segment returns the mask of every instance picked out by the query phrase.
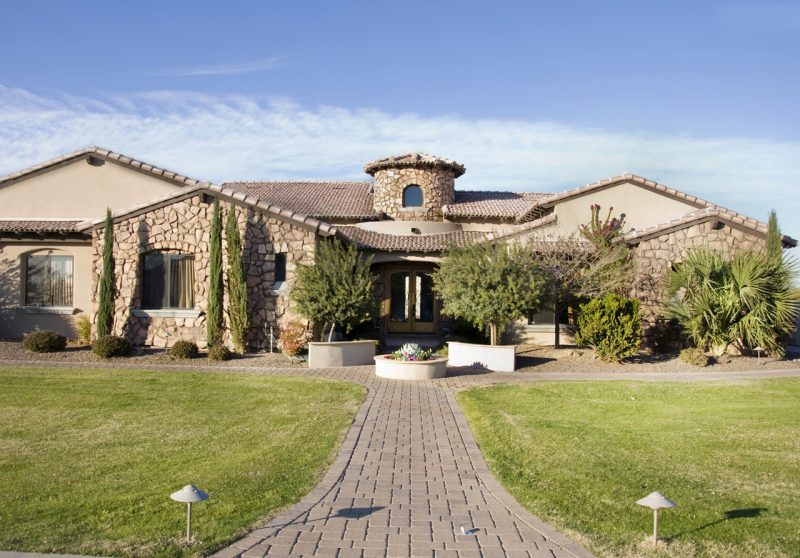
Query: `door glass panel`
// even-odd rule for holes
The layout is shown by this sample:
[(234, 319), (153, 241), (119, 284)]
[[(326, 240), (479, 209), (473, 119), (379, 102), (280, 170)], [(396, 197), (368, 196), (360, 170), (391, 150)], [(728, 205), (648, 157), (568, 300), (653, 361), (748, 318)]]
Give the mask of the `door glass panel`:
[(434, 316), (434, 298), (432, 274), (419, 272), (416, 275), (416, 286), (415, 317), (416, 322), (433, 322)]
[(409, 300), (410, 288), (410, 273), (406, 272), (400, 272), (398, 273), (393, 273), (390, 278), (390, 320), (394, 322), (403, 322), (408, 320)]

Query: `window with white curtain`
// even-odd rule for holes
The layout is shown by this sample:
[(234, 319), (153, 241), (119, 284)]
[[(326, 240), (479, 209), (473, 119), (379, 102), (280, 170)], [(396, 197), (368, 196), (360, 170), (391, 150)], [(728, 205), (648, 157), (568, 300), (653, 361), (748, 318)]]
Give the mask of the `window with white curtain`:
[(26, 256), (25, 267), (25, 305), (29, 306), (50, 307), (71, 307), (73, 303), (73, 257), (61, 255), (38, 255), (34, 254)]

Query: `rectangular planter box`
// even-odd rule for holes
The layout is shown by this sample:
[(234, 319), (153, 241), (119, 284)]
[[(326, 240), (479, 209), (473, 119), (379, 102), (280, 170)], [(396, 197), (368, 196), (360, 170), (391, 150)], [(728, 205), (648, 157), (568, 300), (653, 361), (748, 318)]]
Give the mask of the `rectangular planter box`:
[(371, 365), (375, 356), (376, 340), (364, 340), (362, 341), (320, 342), (309, 342), (309, 368), (343, 367), (348, 366)]
[(488, 345), (457, 342), (448, 342), (448, 358), (450, 366), (476, 367), (494, 371), (511, 372), (515, 370), (516, 350), (516, 345), (498, 345), (494, 346)]

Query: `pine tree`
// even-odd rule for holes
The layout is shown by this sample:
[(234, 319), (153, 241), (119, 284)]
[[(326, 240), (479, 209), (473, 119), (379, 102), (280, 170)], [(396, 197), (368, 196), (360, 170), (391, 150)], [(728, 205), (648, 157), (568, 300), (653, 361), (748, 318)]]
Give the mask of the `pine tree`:
[(247, 288), (245, 280), (245, 273), (242, 258), (241, 238), (238, 227), (237, 214), (235, 206), (231, 206), (228, 212), (225, 234), (226, 239), (228, 264), (227, 277), (228, 296), (229, 300), (228, 313), (229, 325), (235, 350), (242, 355), (246, 350), (246, 334), (249, 326)]
[(207, 343), (209, 347), (222, 344), (224, 330), (223, 311), (223, 280), (222, 276), (221, 229), (219, 201), (215, 199), (213, 204), (210, 237), (209, 287), (208, 293), (207, 320)]
[(113, 252), (113, 223), (110, 210), (111, 209), (107, 208), (104, 230), (103, 263), (99, 289), (99, 301), (96, 322), (96, 329), (98, 338), (111, 334), (113, 327), (113, 319), (115, 292), (115, 276)]

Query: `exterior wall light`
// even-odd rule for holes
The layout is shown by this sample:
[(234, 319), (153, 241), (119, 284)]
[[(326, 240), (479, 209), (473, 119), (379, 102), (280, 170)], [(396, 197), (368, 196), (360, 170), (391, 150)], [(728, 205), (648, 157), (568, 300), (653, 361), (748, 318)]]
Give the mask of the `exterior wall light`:
[(170, 498), (178, 502), (187, 503), (187, 528), (186, 539), (187, 543), (191, 543), (191, 529), (192, 507), (192, 503), (208, 500), (210, 495), (190, 484), (185, 486), (184, 488), (171, 494)]
[(641, 499), (636, 502), (639, 505), (651, 508), (654, 514), (653, 540), (653, 544), (657, 546), (658, 513), (659, 509), (672, 508), (676, 506), (674, 502), (668, 499), (659, 492), (656, 491)]

